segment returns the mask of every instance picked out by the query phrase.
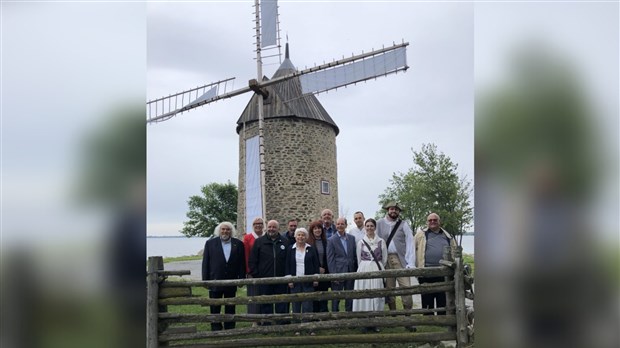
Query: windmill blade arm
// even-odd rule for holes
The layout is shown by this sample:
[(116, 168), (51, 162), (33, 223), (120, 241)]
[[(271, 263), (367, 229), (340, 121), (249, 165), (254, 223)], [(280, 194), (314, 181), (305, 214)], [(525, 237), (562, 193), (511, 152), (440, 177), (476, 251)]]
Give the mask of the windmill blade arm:
[(229, 78), (167, 96), (152, 100), (146, 103), (147, 119), (147, 123), (161, 122), (169, 119), (180, 113), (214, 102), (218, 100), (231, 97), (249, 91), (248, 87), (236, 91), (228, 92), (230, 82), (236, 78)]
[(389, 48), (370, 52), (369, 54), (360, 55), (349, 59), (331, 63), (330, 66), (325, 65), (319, 69), (317, 68), (308, 69), (299, 77), (303, 94), (318, 93), (379, 77), (407, 70), (408, 68), (406, 61), (406, 47), (409, 43), (405, 43), (400, 45), (396, 45)]
[[(302, 83), (302, 90), (304, 94), (315, 93), (319, 93), (328, 90), (371, 79), (400, 71), (405, 71), (409, 68), (406, 63), (406, 47), (410, 44), (406, 42), (403, 43), (342, 59), (310, 68), (291, 74), (270, 80), (264, 81), (259, 84), (260, 88), (275, 84), (292, 78), (299, 77)], [(335, 83), (319, 88), (313, 88), (309, 85), (314, 81), (324, 79), (331, 75), (347, 77), (335, 80)], [(356, 69), (367, 73), (356, 73)], [(307, 85), (305, 89), (303, 85)]]
[(318, 93), (398, 72), (407, 70), (406, 57), (406, 47), (409, 42), (399, 44), (346, 58), (307, 69), (285, 76), (260, 82), (251, 81), (250, 86), (228, 92), (228, 82), (234, 80), (234, 78), (223, 80), (165, 97), (160, 98), (147, 102), (147, 123), (161, 122), (169, 119), (179, 114), (210, 103), (252, 91), (259, 91), (264, 87), (270, 86), (292, 78), (299, 77), (303, 94)]
[(362, 60), (372, 57), (380, 55), (399, 49), (405, 49), (409, 44), (409, 42), (404, 42), (400, 44), (395, 44), (389, 47), (376, 50), (372, 50), (371, 52), (364, 53), (347, 58), (345, 58), (321, 65), (303, 70), (299, 72), (299, 75), (303, 75), (319, 71), (328, 69)]

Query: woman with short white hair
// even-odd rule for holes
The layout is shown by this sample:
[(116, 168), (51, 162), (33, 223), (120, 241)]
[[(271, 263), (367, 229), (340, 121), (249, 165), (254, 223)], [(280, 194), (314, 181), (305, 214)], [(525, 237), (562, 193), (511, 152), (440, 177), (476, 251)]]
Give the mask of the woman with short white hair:
[[(291, 245), (287, 251), (287, 255), (285, 269), (285, 275), (288, 277), (319, 274), (319, 257), (316, 248), (305, 242), (308, 238), (308, 231), (304, 228), (299, 228), (294, 232), (295, 244)], [(288, 285), (291, 293), (313, 292), (318, 285), (318, 281), (310, 282), (295, 282), (291, 281)], [(311, 300), (300, 302), (292, 302), (293, 313), (312, 313), (314, 308)], [(314, 336), (314, 331), (309, 334)], [(295, 335), (301, 334), (296, 331)]]

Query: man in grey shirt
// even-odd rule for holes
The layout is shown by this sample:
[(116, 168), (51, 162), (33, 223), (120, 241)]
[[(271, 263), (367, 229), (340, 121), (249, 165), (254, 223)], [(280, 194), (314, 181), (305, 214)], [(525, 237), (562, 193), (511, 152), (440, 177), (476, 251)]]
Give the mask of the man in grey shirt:
[[(415, 236), (416, 264), (417, 267), (427, 267), (440, 266), (439, 261), (443, 256), (443, 251), (446, 246), (455, 245), (457, 244), (450, 234), (440, 227), (440, 219), (437, 213), (430, 213), (427, 218), (427, 229), (418, 229)], [(421, 296), (422, 308), (440, 308), (446, 306), (446, 299), (445, 292), (436, 293), (422, 294)], [(419, 277), (417, 281), (421, 284), (427, 283), (443, 282), (445, 277)], [(445, 311), (437, 312), (438, 315), (445, 315)], [(433, 313), (427, 313), (424, 315), (433, 315)]]

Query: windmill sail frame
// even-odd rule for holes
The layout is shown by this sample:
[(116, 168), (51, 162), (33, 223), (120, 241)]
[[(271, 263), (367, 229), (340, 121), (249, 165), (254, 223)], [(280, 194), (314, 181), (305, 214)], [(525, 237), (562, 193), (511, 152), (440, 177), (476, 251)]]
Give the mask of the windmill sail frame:
[[(406, 62), (406, 48), (409, 44), (407, 41), (399, 44), (394, 44), (390, 47), (379, 49), (345, 58), (306, 69), (295, 73), (265, 81), (262, 81), (262, 59), (257, 58), (257, 68), (260, 63), (261, 65), (260, 75), (256, 76), (261, 80), (256, 80), (252, 81), (252, 88), (249, 86), (232, 91), (226, 92), (227, 82), (235, 79), (234, 77), (216, 82), (190, 90), (154, 100), (147, 103), (147, 123), (164, 121), (176, 115), (207, 104), (220, 100), (232, 97), (275, 84), (294, 78), (299, 77), (302, 81), (305, 79), (309, 80), (313, 74), (321, 73), (323, 71), (332, 71), (341, 66), (345, 68), (354, 64), (367, 62), (373, 59), (379, 59), (394, 52), (399, 52), (400, 56), (394, 57), (395, 63), (382, 71), (367, 75), (362, 75), (358, 78), (350, 79), (340, 83), (333, 84), (327, 88), (322, 88), (310, 91), (304, 94), (316, 94), (384, 76), (397, 73), (401, 71), (406, 71), (409, 67)], [(160, 102), (165, 99), (177, 98), (179, 95), (215, 85), (218, 87), (218, 94), (208, 99), (197, 102), (190, 102), (183, 107), (152, 115), (152, 104), (156, 102)], [(260, 50), (257, 50), (257, 56), (260, 56)], [(223, 87), (225, 92), (219, 93)]]
[(222, 80), (177, 93), (164, 97), (158, 98), (147, 102), (146, 107), (147, 123), (151, 123), (164, 121), (184, 112), (192, 109), (218, 100), (247, 92), (243, 89), (227, 93), (229, 86), (229, 82), (235, 80), (235, 77)]

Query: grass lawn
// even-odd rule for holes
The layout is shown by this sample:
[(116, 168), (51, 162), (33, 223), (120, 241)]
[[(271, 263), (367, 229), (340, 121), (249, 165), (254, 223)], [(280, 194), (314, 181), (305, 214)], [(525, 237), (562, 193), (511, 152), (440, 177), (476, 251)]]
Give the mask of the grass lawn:
[(171, 257), (167, 257), (163, 258), (163, 262), (165, 263), (169, 262), (186, 261), (198, 260), (202, 260), (202, 256), (198, 255), (195, 255), (191, 256)]
[(474, 255), (472, 254), (463, 254), (463, 259), (464, 263), (470, 265), (472, 273), (472, 277), (475, 273), (475, 264)]
[[(204, 307), (197, 305), (172, 305), (168, 307), (168, 312), (173, 313), (198, 314), (209, 314), (209, 307)], [(317, 332), (318, 335), (342, 335), (361, 334), (358, 329), (337, 329), (337, 322), (334, 322), (334, 330), (322, 330)], [(261, 337), (280, 337), (289, 335), (293, 338), (293, 332), (282, 333), (247, 335), (242, 338)], [(398, 333), (404, 333), (408, 331), (401, 327), (394, 327), (392, 328), (381, 328), (381, 334)], [(432, 326), (419, 326), (417, 332), (433, 332), (446, 330), (445, 328)], [(208, 297), (208, 290), (199, 287), (195, 287), (191, 289), (194, 296), (201, 296)], [(415, 347), (416, 345), (412, 343), (396, 343), (388, 344), (386, 343), (379, 346), (384, 347)], [(210, 331), (210, 324), (206, 323), (198, 323), (196, 324), (180, 324), (181, 326), (186, 325), (196, 325), (197, 331)], [(235, 313), (240, 314), (246, 313), (247, 309), (246, 305), (237, 305)], [(252, 322), (238, 322), (236, 327), (241, 328), (250, 327)], [(246, 287), (240, 287), (237, 292), (237, 296), (246, 296)], [(356, 347), (377, 347), (377, 344), (357, 344)], [(183, 343), (194, 343), (201, 342), (208, 343), (210, 340), (197, 340), (195, 341), (188, 341)], [(397, 308), (402, 308), (402, 300), (397, 296)], [(321, 347), (341, 347), (346, 345), (321, 345)], [(340, 302), (340, 311), (344, 311), (344, 301)], [(331, 308), (331, 302), (328, 307)], [(386, 304), (386, 311), (388, 309)]]

